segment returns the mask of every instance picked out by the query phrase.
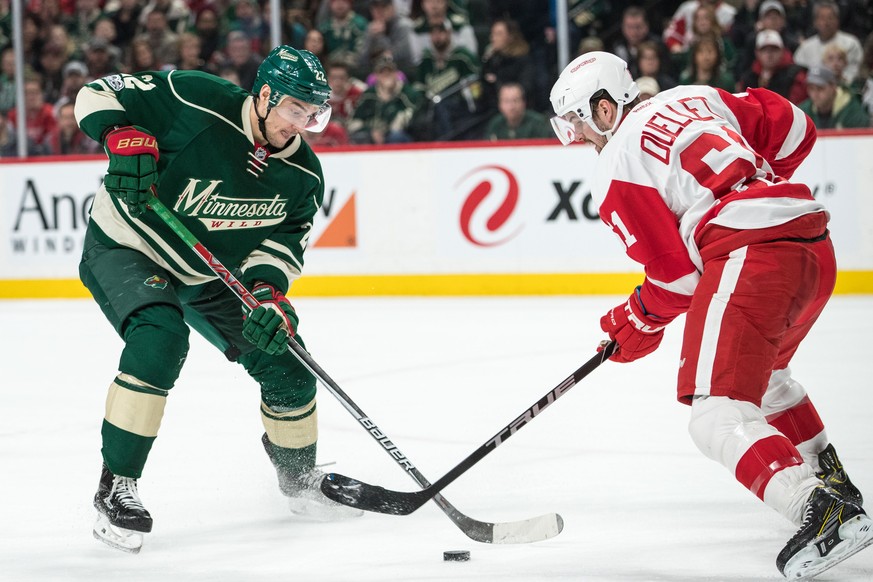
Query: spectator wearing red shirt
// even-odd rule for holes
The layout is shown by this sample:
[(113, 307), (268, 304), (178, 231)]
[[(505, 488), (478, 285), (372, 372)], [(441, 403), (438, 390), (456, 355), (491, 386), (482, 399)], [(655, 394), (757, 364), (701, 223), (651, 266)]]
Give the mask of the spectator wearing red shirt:
[(50, 150), (53, 155), (95, 154), (103, 151), (101, 145), (81, 131), (76, 121), (74, 113), (74, 103), (68, 102), (58, 108), (56, 129), (50, 134), (49, 139)]
[(329, 101), (332, 111), (332, 120), (344, 126), (351, 117), (358, 99), (366, 88), (364, 82), (353, 77), (348, 63), (341, 61), (332, 61), (327, 64), (327, 79), (332, 91)]
[[(56, 128), (57, 124), (52, 105), (46, 102), (43, 93), (41, 81), (38, 77), (32, 77), (24, 80), (24, 97), (26, 117), (26, 133), (29, 141), (38, 146), (47, 145), (50, 135)], [(17, 127), (17, 110), (13, 108), (8, 114), (9, 123)]]

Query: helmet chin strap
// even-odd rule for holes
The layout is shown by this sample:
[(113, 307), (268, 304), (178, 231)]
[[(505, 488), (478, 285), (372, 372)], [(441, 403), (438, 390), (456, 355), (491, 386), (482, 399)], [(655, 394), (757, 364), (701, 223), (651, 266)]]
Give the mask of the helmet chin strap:
[(282, 150), (296, 137), (296, 135), (291, 137), (282, 147), (275, 147), (269, 140), (265, 122), (272, 109), (268, 101), (266, 115), (262, 117), (258, 111), (259, 95), (254, 95), (254, 108), (258, 123), (259, 130), (266, 142), (265, 146), (268, 151), (272, 154)]

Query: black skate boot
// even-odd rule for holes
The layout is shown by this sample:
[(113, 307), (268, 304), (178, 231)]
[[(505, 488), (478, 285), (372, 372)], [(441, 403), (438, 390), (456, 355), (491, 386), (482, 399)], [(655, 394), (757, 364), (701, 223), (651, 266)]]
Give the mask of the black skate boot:
[(784, 576), (791, 580), (805, 580), (829, 569), (873, 543), (873, 522), (860, 506), (847, 500), (832, 488), (821, 486), (815, 488), (810, 495), (806, 505), (803, 522), (800, 528), (777, 557), (777, 567)]
[(863, 504), (863, 498), (861, 493), (853, 484), (848, 477), (838, 457), (833, 445), (829, 444), (824, 450), (819, 453), (819, 465), (822, 470), (815, 475), (823, 481), (825, 485), (834, 489), (838, 492), (848, 501), (860, 506)]
[(138, 495), (136, 479), (115, 475), (103, 464), (98, 490), (94, 498), (94, 505), (98, 512), (98, 519), (93, 531), (94, 536), (108, 545), (127, 552), (138, 553), (142, 545), (143, 534), (152, 531), (153, 521), (148, 511), (144, 508)]
[(279, 459), (282, 448), (273, 444), (265, 433), (262, 437), (262, 443), (277, 472), (280, 491), (287, 497), (289, 507), (292, 513), (316, 520), (327, 521), (356, 517), (363, 515), (363, 511), (340, 504), (326, 497), (321, 491), (320, 486), (325, 474), (315, 466), (303, 472), (294, 472), (285, 466)]

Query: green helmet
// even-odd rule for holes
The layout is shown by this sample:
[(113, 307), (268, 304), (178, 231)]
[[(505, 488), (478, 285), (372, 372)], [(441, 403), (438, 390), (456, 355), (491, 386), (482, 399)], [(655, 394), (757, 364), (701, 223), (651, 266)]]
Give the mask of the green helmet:
[(295, 49), (287, 45), (279, 45), (270, 52), (259, 67), (252, 92), (257, 96), (265, 83), (270, 89), (269, 107), (275, 107), (283, 96), (290, 96), (305, 102), (322, 107), (327, 103), (331, 90), (326, 78), (325, 72), (317, 57), (309, 51)]

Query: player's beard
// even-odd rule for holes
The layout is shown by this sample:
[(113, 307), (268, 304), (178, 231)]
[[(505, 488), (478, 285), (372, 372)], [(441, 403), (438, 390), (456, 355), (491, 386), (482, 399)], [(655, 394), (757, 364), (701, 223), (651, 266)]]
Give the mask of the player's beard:
[(265, 138), (270, 146), (279, 151), (287, 147), (292, 140), (300, 133), (293, 129), (288, 129), (284, 131), (267, 127), (267, 134)]

